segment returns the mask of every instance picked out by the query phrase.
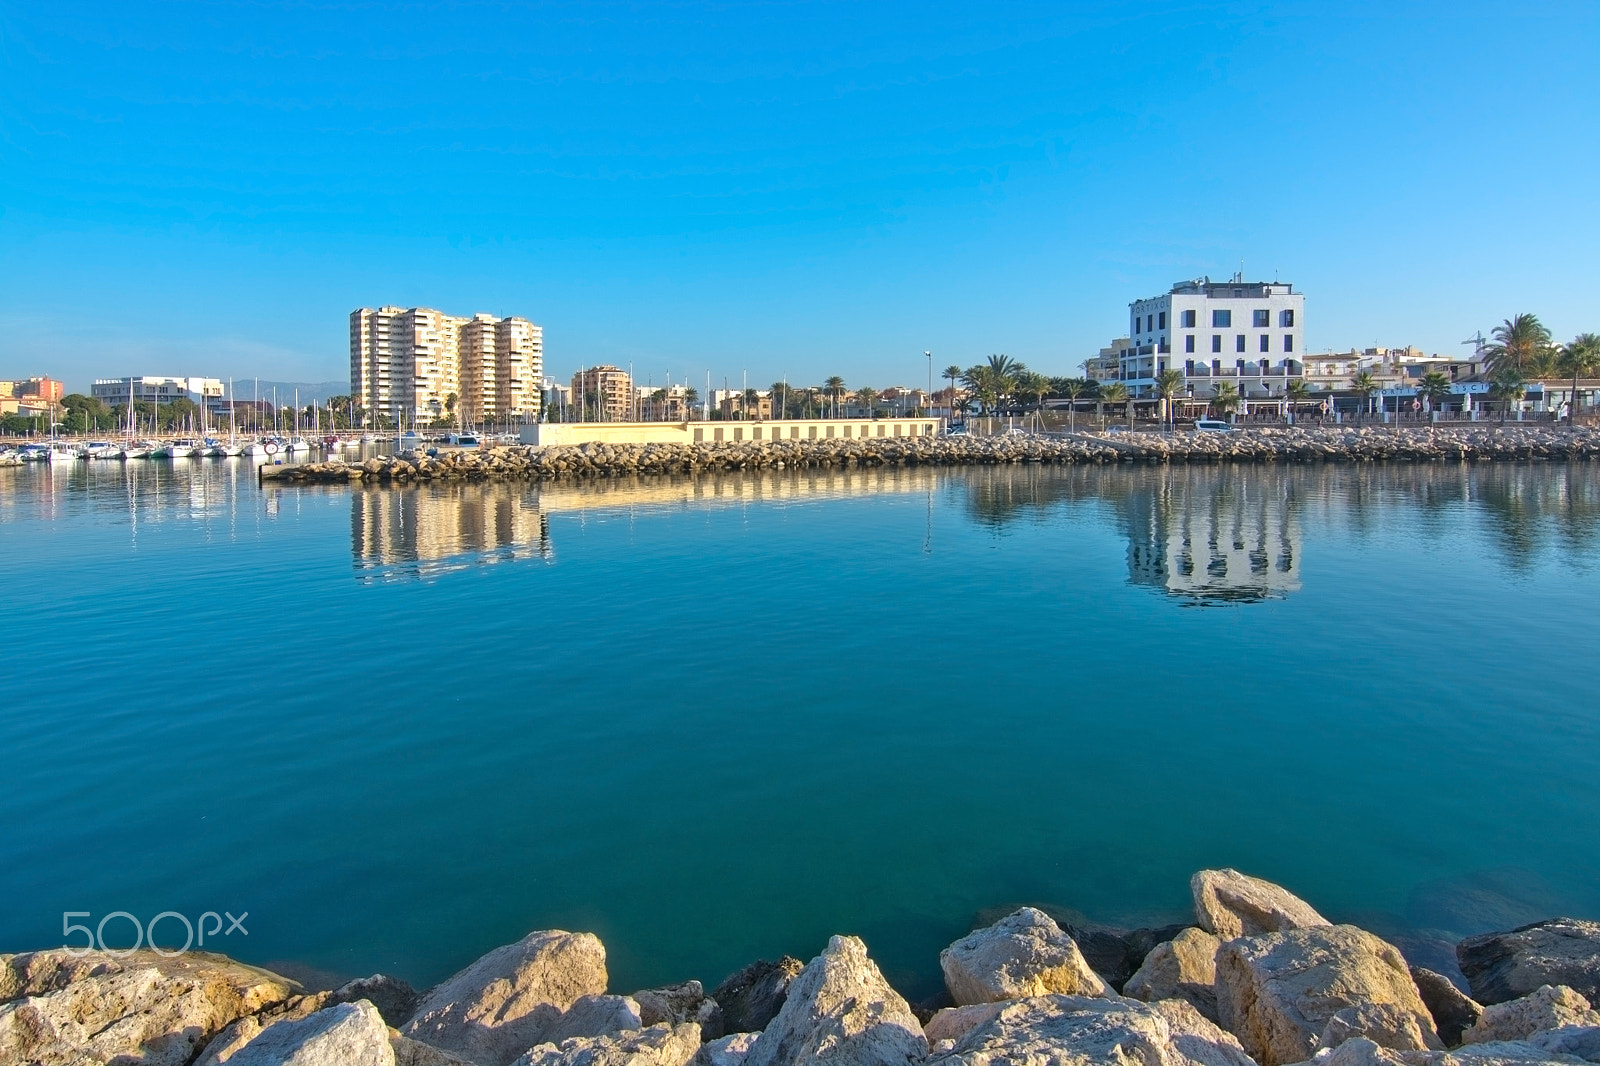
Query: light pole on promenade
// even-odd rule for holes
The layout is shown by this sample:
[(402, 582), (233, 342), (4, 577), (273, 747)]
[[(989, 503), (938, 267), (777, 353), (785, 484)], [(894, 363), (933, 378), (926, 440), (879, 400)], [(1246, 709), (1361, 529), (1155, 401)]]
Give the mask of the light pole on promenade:
[(928, 386), (926, 396), (927, 414), (931, 417), (932, 401), (932, 390), (931, 386), (932, 376), (932, 354), (931, 350), (925, 350), (924, 354), (928, 361)]

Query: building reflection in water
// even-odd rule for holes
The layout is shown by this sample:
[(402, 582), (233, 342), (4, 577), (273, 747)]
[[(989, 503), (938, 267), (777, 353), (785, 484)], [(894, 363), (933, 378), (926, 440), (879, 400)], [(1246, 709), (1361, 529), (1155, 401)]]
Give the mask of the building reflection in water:
[(1301, 533), (1296, 513), (1296, 498), (1288, 479), (1247, 468), (1198, 471), (1183, 467), (1167, 469), (1134, 488), (1124, 501), (1130, 583), (1165, 589), (1167, 593), (1197, 603), (1252, 602), (1281, 597), (1300, 589)]
[(507, 492), (504, 486), (484, 484), (457, 484), (399, 488), (351, 488), (351, 548), (355, 569), (373, 580), (429, 578), (473, 567), (526, 559), (552, 559), (548, 515), (538, 508), (537, 494)]

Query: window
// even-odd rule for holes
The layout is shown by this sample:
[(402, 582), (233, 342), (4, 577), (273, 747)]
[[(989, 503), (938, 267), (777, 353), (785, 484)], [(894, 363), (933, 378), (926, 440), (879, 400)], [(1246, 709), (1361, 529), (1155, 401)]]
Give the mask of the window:
[(1231, 310), (1213, 310), (1212, 315), (1212, 324), (1214, 328), (1223, 328), (1231, 326)]
[(763, 431), (761, 427), (755, 427), (753, 430), (753, 440), (761, 440)]
[(1158, 314), (1158, 328), (1164, 331), (1167, 327), (1167, 313), (1164, 311)]
[(1253, 312), (1253, 325), (1257, 328), (1267, 328), (1270, 324), (1270, 312), (1266, 309), (1258, 309)]
[(1195, 328), (1197, 315), (1196, 311), (1192, 309), (1182, 311), (1182, 326), (1185, 328)]
[(808, 439), (816, 439), (817, 435), (817, 427), (813, 425), (808, 427)]
[(1193, 334), (1188, 334), (1185, 338), (1185, 353), (1191, 353), (1195, 352), (1195, 338)]
[(1283, 341), (1283, 351), (1287, 353), (1294, 351), (1293, 336), (1292, 334), (1285, 334)]
[(1240, 334), (1236, 336), (1236, 352), (1244, 352), (1246, 349), (1246, 335)]
[(733, 439), (740, 442), (743, 438), (743, 428), (734, 428), (734, 435)]
[(852, 427), (847, 424), (844, 428), (843, 434), (845, 438), (852, 438)]
[(1221, 336), (1215, 333), (1212, 338), (1212, 351), (1219, 354), (1222, 350), (1222, 343)]
[(799, 426), (790, 426), (790, 439), (799, 439)]
[(1280, 310), (1280, 319), (1279, 326), (1285, 328), (1292, 328), (1295, 324), (1293, 309)]
[(1259, 338), (1259, 352), (1266, 353), (1270, 351), (1270, 339), (1268, 334), (1261, 334)]
[(694, 442), (703, 442), (704, 438), (704, 431), (701, 427), (694, 430)]

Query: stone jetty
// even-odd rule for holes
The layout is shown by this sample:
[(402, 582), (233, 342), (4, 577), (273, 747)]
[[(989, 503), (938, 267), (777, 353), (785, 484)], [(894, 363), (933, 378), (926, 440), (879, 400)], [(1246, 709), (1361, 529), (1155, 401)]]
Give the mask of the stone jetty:
[[(750, 963), (708, 993), (699, 980), (621, 994), (610, 990), (604, 945), (592, 934), (543, 929), (490, 952), (421, 994), (396, 978), (378, 974), (320, 991), (219, 955), (42, 951), (0, 957), (0, 1066), (788, 1066), (1517, 1066), (1600, 1063), (1600, 923), (1561, 917), (1460, 942), (1458, 982), (1411, 963), (1396, 946), (1357, 926), (1333, 923), (1283, 887), (1231, 870), (1206, 870), (1193, 877), (1194, 924), (1089, 936), (1026, 907), (957, 940), (939, 956), (947, 994), (914, 1006), (892, 987), (860, 938), (837, 934), (808, 964), (792, 958)], [(1111, 957), (1104, 939), (1116, 936), (1139, 965), (1121, 979), (1093, 970), (1090, 959)]]
[(540, 447), (512, 446), (473, 451), (440, 450), (435, 456), (416, 450), (351, 464), (339, 460), (260, 468), (263, 479), (303, 482), (477, 480), (551, 480), (781, 469), (1020, 464), (1190, 463), (1336, 463), (1482, 461), (1580, 461), (1600, 459), (1600, 428), (1471, 425), (1441, 429), (1413, 428), (1261, 429), (1222, 433), (1069, 434), (1045, 436), (864, 438), (679, 444), (590, 444)]

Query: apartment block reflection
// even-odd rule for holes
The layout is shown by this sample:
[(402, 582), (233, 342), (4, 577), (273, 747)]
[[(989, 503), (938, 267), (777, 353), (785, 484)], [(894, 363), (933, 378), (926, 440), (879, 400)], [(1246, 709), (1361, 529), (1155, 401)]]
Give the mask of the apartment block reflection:
[(1299, 589), (1302, 540), (1289, 479), (1246, 471), (1177, 471), (1140, 485), (1126, 499), (1130, 583), (1162, 588), (1169, 594), (1197, 602), (1253, 602), (1284, 596)]
[(429, 578), (478, 566), (523, 559), (549, 559), (552, 553), (547, 516), (539, 509), (536, 494), (506, 492), (501, 485), (441, 485), (413, 489), (377, 488), (351, 490), (351, 539), (354, 567), (374, 578)]

